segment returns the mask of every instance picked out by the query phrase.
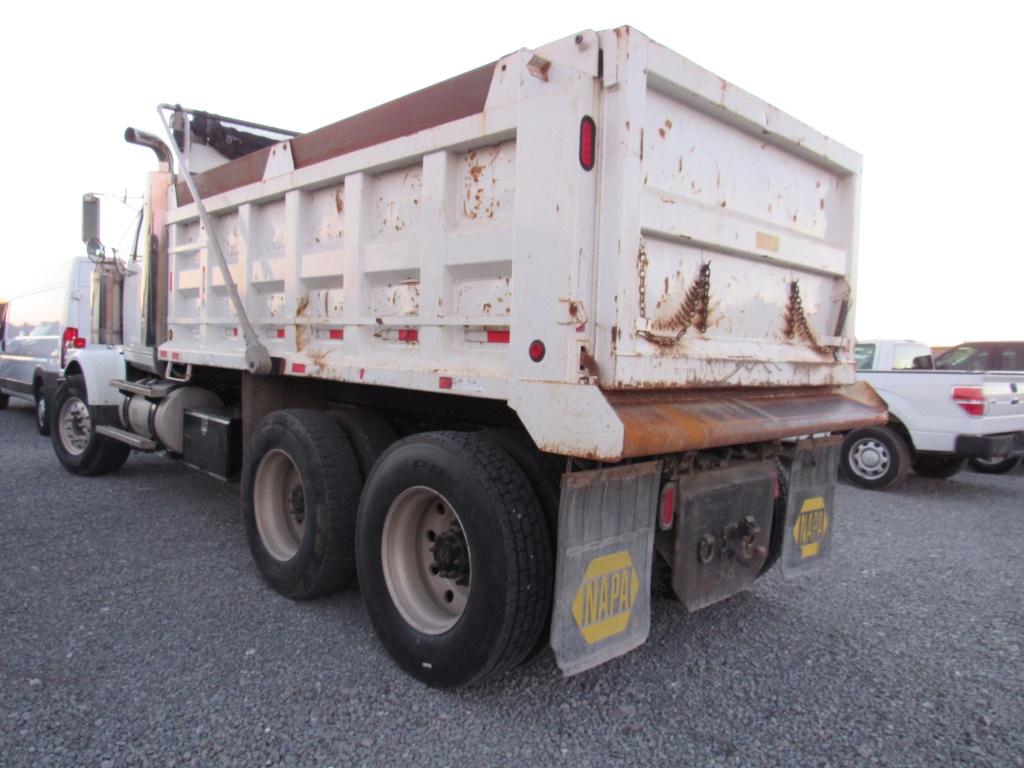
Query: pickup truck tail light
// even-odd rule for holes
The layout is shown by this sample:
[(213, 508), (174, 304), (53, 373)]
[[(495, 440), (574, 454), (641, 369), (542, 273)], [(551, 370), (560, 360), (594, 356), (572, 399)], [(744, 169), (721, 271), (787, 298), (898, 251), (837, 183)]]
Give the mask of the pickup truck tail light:
[(984, 415), (987, 409), (987, 406), (982, 387), (953, 387), (951, 396), (954, 402), (962, 408), (968, 415), (979, 417)]
[(74, 327), (68, 327), (64, 329), (62, 336), (62, 341), (60, 349), (60, 359), (61, 369), (66, 364), (68, 348), (81, 349), (86, 347), (86, 338), (78, 336), (78, 329)]

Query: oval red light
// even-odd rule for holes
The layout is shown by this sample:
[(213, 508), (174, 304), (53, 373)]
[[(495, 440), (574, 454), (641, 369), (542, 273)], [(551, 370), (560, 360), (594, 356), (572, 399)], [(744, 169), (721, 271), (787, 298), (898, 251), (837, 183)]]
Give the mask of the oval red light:
[(662, 530), (668, 530), (672, 528), (674, 522), (676, 493), (675, 492), (675, 483), (668, 483), (663, 488), (661, 494), (661, 501), (659, 513), (659, 525)]
[(542, 341), (538, 340), (534, 340), (529, 346), (529, 355), (532, 361), (539, 363), (544, 359), (546, 352), (546, 348)]
[(580, 138), (579, 157), (580, 163), (584, 170), (591, 171), (595, 165), (596, 151), (596, 125), (593, 119), (589, 116), (585, 116), (581, 119), (580, 128)]

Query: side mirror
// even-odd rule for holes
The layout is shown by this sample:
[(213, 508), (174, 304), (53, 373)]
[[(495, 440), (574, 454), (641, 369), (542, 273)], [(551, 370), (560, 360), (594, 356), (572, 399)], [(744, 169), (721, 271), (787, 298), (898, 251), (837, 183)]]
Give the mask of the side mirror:
[(105, 254), (105, 250), (100, 240), (100, 199), (95, 195), (87, 193), (82, 196), (82, 240), (86, 245), (86, 250), (89, 257), (94, 260), (102, 260)]

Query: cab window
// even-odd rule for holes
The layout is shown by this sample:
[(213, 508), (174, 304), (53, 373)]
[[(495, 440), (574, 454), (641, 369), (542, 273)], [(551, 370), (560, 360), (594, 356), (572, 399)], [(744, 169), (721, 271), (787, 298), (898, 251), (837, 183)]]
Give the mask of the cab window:
[(874, 364), (875, 348), (875, 344), (857, 344), (854, 351), (857, 370), (871, 370)]
[(930, 369), (934, 368), (930, 348), (920, 344), (894, 344), (892, 370), (909, 370)]
[(941, 369), (975, 371), (984, 371), (989, 369), (988, 358), (988, 351), (971, 345), (962, 345), (954, 348), (942, 354), (936, 362), (936, 367)]

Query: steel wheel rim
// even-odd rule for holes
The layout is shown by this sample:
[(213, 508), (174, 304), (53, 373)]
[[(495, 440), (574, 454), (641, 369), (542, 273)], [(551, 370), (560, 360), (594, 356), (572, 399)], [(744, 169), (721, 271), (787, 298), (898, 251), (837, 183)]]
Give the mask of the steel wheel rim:
[(850, 452), (849, 464), (852, 471), (859, 477), (869, 480), (875, 480), (883, 476), (890, 468), (892, 460), (888, 447), (878, 440), (871, 438), (866, 438), (857, 442)]
[(298, 469), (291, 457), (283, 450), (273, 449), (262, 458), (255, 474), (253, 496), (256, 526), (265, 549), (276, 560), (285, 562), (293, 558), (300, 548), (305, 532), (307, 521), (304, 486)]
[(64, 402), (61, 408), (58, 420), (60, 426), (59, 436), (62, 447), (69, 454), (73, 456), (79, 456), (84, 453), (88, 446), (91, 438), (91, 417), (87, 405), (79, 397), (71, 397)]
[(415, 486), (404, 491), (393, 501), (386, 514), (382, 537), (381, 550), (385, 581), (395, 607), (410, 626), (423, 634), (438, 635), (448, 631), (458, 623), (468, 602), (471, 583), (471, 554), (461, 521), (451, 504), (439, 492), (424, 486)]
[(1008, 460), (1008, 456), (1003, 456), (1001, 457), (979, 458), (975, 458), (974, 461), (979, 464), (986, 466), (997, 466)]

